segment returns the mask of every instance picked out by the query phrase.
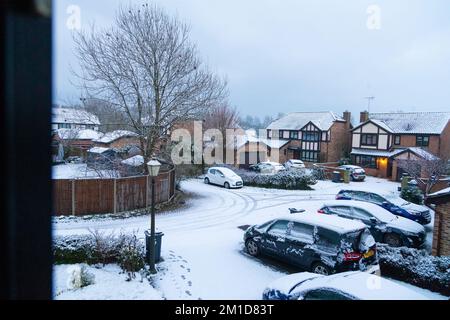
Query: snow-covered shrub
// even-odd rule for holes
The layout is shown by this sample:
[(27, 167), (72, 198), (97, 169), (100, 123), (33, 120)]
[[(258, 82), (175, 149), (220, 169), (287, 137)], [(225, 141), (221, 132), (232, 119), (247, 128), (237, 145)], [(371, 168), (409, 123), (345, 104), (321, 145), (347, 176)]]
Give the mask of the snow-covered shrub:
[(310, 171), (299, 171), (301, 170), (284, 171), (271, 175), (262, 174), (241, 170), (234, 170), (243, 179), (244, 185), (251, 186), (267, 188), (281, 189), (300, 190), (311, 190), (310, 186), (316, 184), (317, 181)]
[(92, 273), (88, 272), (88, 271), (85, 265), (77, 265), (69, 267), (67, 271), (69, 275), (67, 282), (67, 287), (70, 289), (78, 289), (91, 285), (95, 283), (95, 277)]
[(125, 235), (121, 234), (117, 236), (111, 235), (106, 236), (98, 232), (94, 232), (88, 235), (77, 235), (60, 237), (56, 237), (53, 241), (53, 246), (54, 260), (55, 264), (72, 264), (85, 263), (89, 265), (115, 263), (119, 264), (125, 272), (134, 272), (138, 271), (144, 266), (145, 256), (144, 244), (138, 239), (135, 234), (131, 235)]
[(400, 280), (414, 285), (450, 296), (450, 257), (436, 257), (429, 255), (427, 251), (403, 247), (399, 248), (395, 248), (384, 245), (378, 244), (378, 254), (381, 272), (385, 276)]
[(118, 258), (118, 262), (123, 271), (128, 275), (128, 281), (135, 278), (135, 273), (143, 269), (145, 265), (145, 249), (141, 241), (137, 238), (135, 234), (130, 235), (121, 235), (121, 243)]
[(408, 187), (403, 189), (402, 188), (401, 197), (405, 200), (419, 205), (423, 205), (424, 197), (424, 196), (422, 192), (419, 188), (415, 187)]

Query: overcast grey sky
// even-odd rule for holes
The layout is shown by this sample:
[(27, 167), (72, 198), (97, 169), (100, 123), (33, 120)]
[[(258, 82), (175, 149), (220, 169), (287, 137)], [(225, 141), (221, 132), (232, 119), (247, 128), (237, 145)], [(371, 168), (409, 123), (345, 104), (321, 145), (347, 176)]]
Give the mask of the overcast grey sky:
[[(80, 7), (82, 29), (94, 21), (97, 26), (109, 26), (120, 3), (157, 3), (192, 26), (191, 38), (195, 42), (204, 61), (213, 69), (228, 79), (232, 105), (236, 106), (242, 115), (275, 115), (279, 112), (331, 110), (340, 113), (347, 109), (357, 114), (368, 105), (364, 97), (375, 96), (371, 111), (375, 112), (404, 111), (450, 111), (450, 2), (446, 0), (202, 0), (165, 0), (149, 1), (95, 0), (57, 0), (55, 8), (54, 32), (55, 74), (55, 103), (79, 99), (80, 94), (71, 83), (70, 67), (78, 67), (73, 55), (74, 49), (70, 30), (67, 26), (67, 20), (72, 16), (66, 11), (71, 4)], [(381, 9), (380, 24), (369, 24), (379, 29), (368, 28), (368, 19), (377, 17), (366, 12), (371, 4)]]

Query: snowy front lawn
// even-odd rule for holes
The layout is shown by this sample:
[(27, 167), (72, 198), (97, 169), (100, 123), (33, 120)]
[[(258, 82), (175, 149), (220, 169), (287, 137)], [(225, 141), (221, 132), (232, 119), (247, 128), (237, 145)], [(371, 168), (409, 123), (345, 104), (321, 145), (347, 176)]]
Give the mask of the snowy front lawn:
[(163, 299), (161, 293), (153, 288), (147, 279), (143, 279), (138, 274), (136, 278), (130, 281), (126, 281), (127, 277), (125, 274), (121, 274), (121, 270), (119, 266), (115, 265), (108, 265), (102, 268), (98, 268), (87, 266), (87, 271), (95, 276), (95, 283), (80, 289), (74, 289), (68, 284), (72, 265), (59, 265), (53, 267), (54, 277), (54, 298), (57, 300), (159, 300)]

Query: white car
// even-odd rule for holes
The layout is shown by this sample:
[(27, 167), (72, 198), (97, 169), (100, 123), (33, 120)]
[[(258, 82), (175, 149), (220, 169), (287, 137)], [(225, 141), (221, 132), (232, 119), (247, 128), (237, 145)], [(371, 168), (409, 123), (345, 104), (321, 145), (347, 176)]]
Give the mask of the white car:
[(271, 174), (275, 174), (286, 170), (286, 169), (282, 164), (275, 162), (263, 162), (259, 164), (261, 174), (262, 173)]
[(243, 181), (241, 177), (231, 170), (227, 168), (217, 167), (211, 167), (207, 172), (204, 181), (207, 184), (212, 184), (222, 186), (228, 189), (235, 188), (243, 188)]
[(358, 271), (351, 271), (328, 276), (320, 275), (306, 272), (289, 275), (275, 281), (268, 286), (263, 295), (263, 300), (430, 300), (430, 298), (418, 292), (398, 283), (376, 275)]
[(289, 170), (298, 169), (305, 169), (306, 167), (303, 161), (299, 160), (296, 160), (292, 159), (288, 161), (283, 165)]

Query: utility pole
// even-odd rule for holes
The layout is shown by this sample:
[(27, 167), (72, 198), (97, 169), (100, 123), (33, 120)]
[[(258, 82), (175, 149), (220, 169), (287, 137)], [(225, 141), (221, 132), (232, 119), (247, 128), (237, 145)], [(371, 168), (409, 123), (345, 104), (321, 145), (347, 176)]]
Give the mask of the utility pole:
[(376, 98), (373, 96), (369, 96), (371, 97), (366, 97), (364, 98), (368, 100), (368, 110), (366, 110), (370, 113), (371, 100), (372, 101)]

